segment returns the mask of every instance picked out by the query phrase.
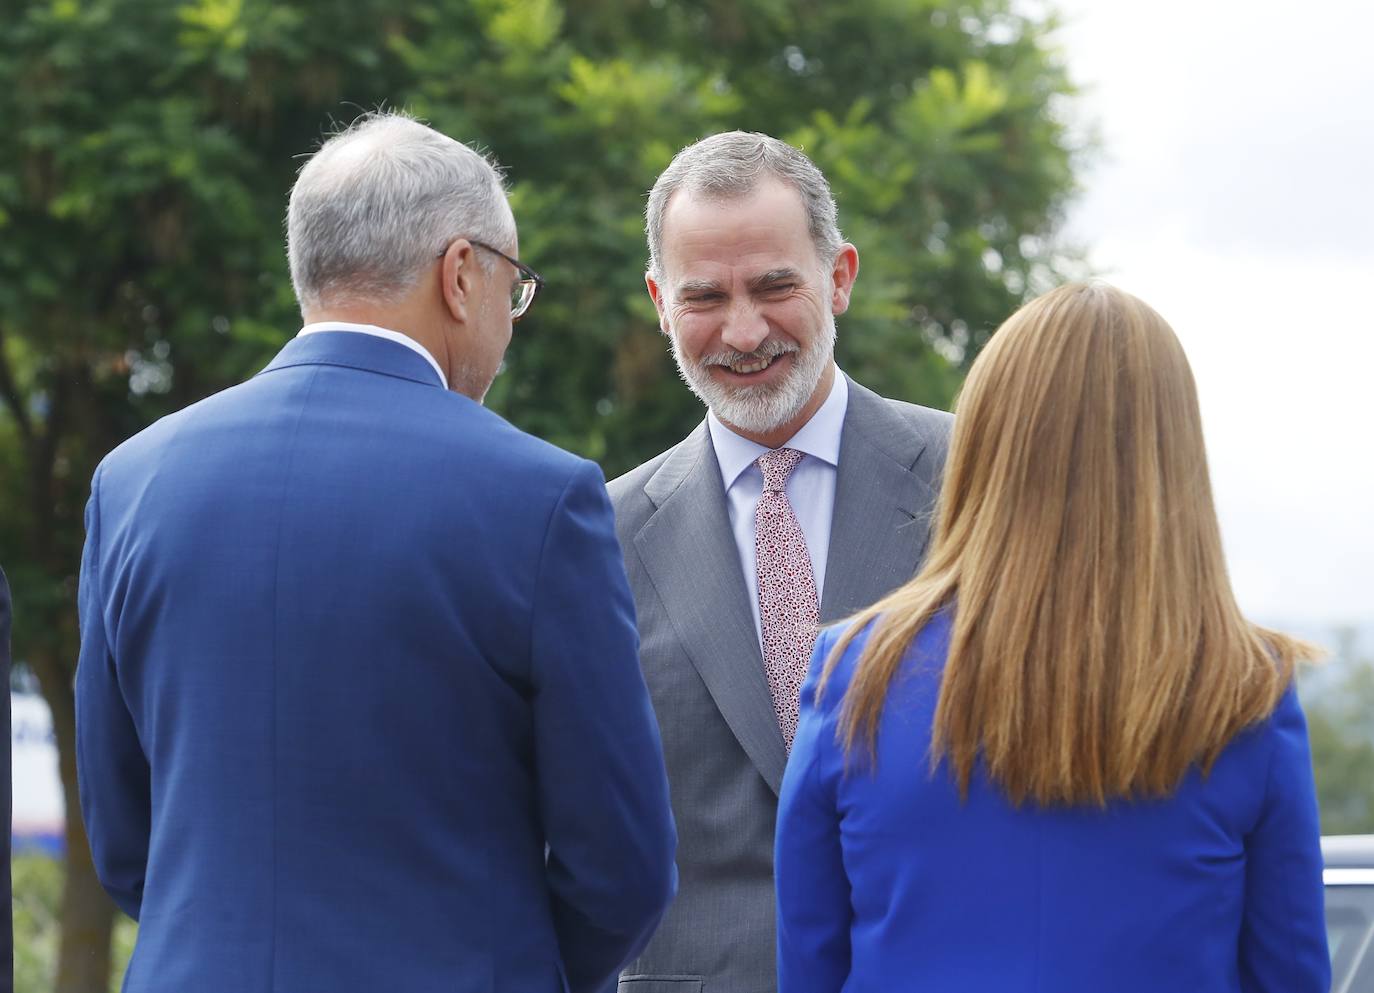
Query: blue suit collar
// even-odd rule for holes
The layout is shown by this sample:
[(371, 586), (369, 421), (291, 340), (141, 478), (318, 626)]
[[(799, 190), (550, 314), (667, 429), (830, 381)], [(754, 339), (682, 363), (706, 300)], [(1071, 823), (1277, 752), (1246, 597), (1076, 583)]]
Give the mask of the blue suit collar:
[(304, 365), (329, 365), (347, 367), (413, 381), (421, 384), (443, 388), (434, 370), (420, 355), (398, 343), (370, 335), (340, 330), (317, 333), (291, 339), (259, 375), (279, 369)]

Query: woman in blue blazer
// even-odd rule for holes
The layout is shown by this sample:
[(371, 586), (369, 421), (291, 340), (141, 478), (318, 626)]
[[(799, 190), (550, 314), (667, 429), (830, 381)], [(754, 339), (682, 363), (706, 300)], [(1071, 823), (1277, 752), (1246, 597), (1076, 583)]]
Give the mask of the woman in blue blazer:
[(1194, 384), (1182, 349), (1166, 323), (1140, 300), (1103, 285), (1071, 285), (1037, 299), (1008, 320), (974, 364), (960, 400), (932, 547), (920, 575), (846, 625), (822, 633), (802, 695), (801, 720), (782, 786), (776, 844), (780, 992), (928, 991), (943, 993), (1316, 993), (1329, 989), (1318, 821), (1305, 723), (1292, 686), (1293, 669), (1313, 648), (1244, 621), (1229, 587), (1209, 484)]

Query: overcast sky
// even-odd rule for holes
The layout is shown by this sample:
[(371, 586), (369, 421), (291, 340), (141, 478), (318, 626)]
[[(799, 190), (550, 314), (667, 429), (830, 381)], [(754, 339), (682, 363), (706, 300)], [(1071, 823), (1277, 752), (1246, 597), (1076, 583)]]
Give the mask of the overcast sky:
[(1308, 7), (1227, 0), (1159, 0), (1123, 3), (1058, 0), (1066, 25), (1057, 36), (1074, 80), (1086, 89), (1075, 113), (1097, 123), (1103, 147), (1070, 219), (1069, 236), (1084, 245), (1099, 273), (1157, 308), (1180, 335), (1198, 380), (1212, 472), (1234, 585), (1243, 608), (1258, 620), (1307, 624), (1374, 623), (1374, 56), (1374, 4), (1345, 0)]

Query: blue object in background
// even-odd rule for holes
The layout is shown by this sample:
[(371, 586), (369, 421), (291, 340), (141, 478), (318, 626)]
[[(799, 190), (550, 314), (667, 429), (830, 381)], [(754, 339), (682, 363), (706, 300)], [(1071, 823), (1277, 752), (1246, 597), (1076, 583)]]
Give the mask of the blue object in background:
[(38, 693), (11, 692), (9, 696), (11, 719), (10, 739), (11, 750), (12, 814), (10, 834), (12, 853), (16, 855), (41, 854), (61, 859), (65, 854), (65, 815), (58, 754), (49, 706)]

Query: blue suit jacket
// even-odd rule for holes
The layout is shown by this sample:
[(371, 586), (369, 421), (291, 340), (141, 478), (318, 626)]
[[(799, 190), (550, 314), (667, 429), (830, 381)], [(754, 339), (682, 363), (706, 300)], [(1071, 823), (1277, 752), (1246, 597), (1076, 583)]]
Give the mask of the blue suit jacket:
[(645, 943), (675, 891), (674, 834), (660, 742), (637, 660), (636, 624), (600, 470), (521, 432), (468, 399), (444, 390), (423, 358), (394, 341), (335, 331), (295, 339), (255, 378), (162, 420), (109, 454), (93, 477), (80, 590), (83, 641), (76, 685), (80, 797), (98, 873), (112, 896), (141, 926), (124, 988), (131, 993), (341, 993), (600, 989)]
[(941, 614), (920, 633), (891, 689), (880, 725), (877, 770), (843, 773), (844, 754), (834, 740), (839, 708), (868, 632), (849, 645), (820, 705), (814, 699), (816, 677), (839, 632), (827, 630), (818, 641), (802, 699), (801, 721), (782, 787), (776, 849), (780, 993), (884, 991), (986, 993), (1326, 993), (1330, 980), (1323, 915), (1322, 868), (1316, 805), (1304, 718), (1291, 688), (1271, 717), (1229, 744), (1206, 779), (1194, 770), (1168, 800), (1111, 804), (1105, 809), (1015, 809), (985, 777), (975, 775), (965, 804), (944, 768), (931, 778), (927, 762), (931, 724), (950, 632), (949, 614)]

